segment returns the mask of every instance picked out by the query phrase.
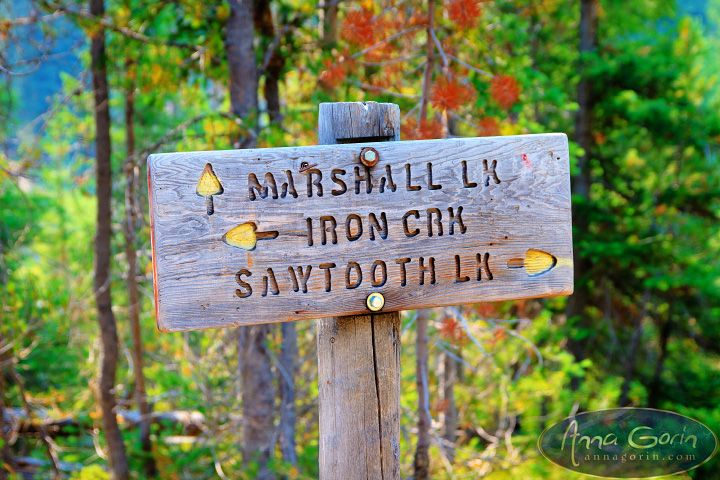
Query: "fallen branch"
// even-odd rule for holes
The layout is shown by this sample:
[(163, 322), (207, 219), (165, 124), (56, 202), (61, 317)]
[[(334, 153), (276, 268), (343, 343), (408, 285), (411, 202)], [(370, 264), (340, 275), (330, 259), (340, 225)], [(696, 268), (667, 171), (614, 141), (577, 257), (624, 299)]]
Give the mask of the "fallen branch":
[(400, 37), (408, 34), (422, 28), (422, 26), (418, 26), (416, 25), (388, 37), (352, 55), (349, 59), (355, 59), (383, 45)]
[(346, 78), (347, 82), (357, 86), (362, 89), (368, 91), (372, 91), (383, 94), (396, 97), (404, 98), (417, 99), (421, 97), (419, 95), (405, 94), (397, 92), (392, 91), (384, 88), (363, 83), (352, 79)]
[[(114, 23), (106, 17), (99, 18), (84, 10), (74, 10), (59, 4), (45, 0), (41, 0), (39, 3), (49, 10), (53, 10), (56, 12), (62, 12), (74, 17), (99, 23), (110, 30), (123, 35), (129, 38), (146, 43), (162, 44), (187, 50), (203, 55), (208, 51), (206, 47), (199, 45), (195, 45), (179, 42), (169, 40), (165, 41), (156, 39), (123, 26), (118, 25)], [(220, 59), (211, 56), (212, 61), (217, 64), (221, 63)]]
[[(68, 436), (83, 434), (93, 430), (92, 422), (85, 424), (71, 416), (67, 416), (59, 418), (53, 418), (45, 410), (35, 409), (31, 415), (23, 408), (6, 408), (4, 422), (10, 426), (10, 430), (20, 435), (27, 436), (47, 435), (48, 438)], [(197, 411), (175, 410), (166, 412), (155, 412), (150, 415), (152, 422), (162, 426), (166, 423), (182, 427), (184, 436), (197, 436), (207, 430), (205, 415)], [(118, 414), (128, 428), (133, 429), (138, 427), (142, 417), (138, 410), (120, 410)]]
[[(39, 426), (40, 437), (44, 446), (45, 446), (52, 464), (52, 468), (56, 479), (60, 479), (61, 477), (59, 461), (55, 447), (55, 446), (50, 437), (48, 431), (41, 422)], [(17, 384), (25, 411), (28, 417), (32, 419), (35, 415), (33, 410), (28, 401), (22, 378), (19, 375), (11, 363), (8, 367), (10, 375)]]
[[(44, 470), (48, 465), (48, 462), (38, 459), (30, 457), (14, 457), (17, 465), (17, 473), (33, 475), (39, 473), (40, 470)], [(72, 472), (81, 470), (84, 466), (79, 463), (63, 462), (59, 462), (58, 465), (63, 472)]]

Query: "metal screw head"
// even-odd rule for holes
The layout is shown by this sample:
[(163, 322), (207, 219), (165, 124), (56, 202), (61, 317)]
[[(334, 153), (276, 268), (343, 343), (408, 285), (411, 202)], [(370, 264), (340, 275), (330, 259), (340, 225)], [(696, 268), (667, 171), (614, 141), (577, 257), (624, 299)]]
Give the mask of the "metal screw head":
[(375, 312), (380, 311), (384, 307), (385, 301), (384, 297), (381, 293), (372, 293), (367, 297), (366, 302), (367, 307), (370, 311)]
[(377, 164), (379, 160), (379, 155), (377, 151), (373, 148), (369, 147), (366, 147), (361, 150), (360, 157), (360, 162), (367, 166), (371, 167)]

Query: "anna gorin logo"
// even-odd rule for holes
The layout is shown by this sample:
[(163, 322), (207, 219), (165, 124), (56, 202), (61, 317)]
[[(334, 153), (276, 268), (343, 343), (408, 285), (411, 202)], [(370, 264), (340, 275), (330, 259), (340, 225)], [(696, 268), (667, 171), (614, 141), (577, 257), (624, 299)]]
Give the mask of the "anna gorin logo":
[(579, 473), (608, 478), (647, 478), (675, 474), (693, 469), (707, 461), (715, 454), (718, 448), (718, 439), (710, 429), (700, 422), (676, 413), (666, 411), (640, 408), (624, 408), (587, 412), (567, 418), (551, 426), (543, 432), (538, 442), (542, 454), (549, 460), (562, 467)]

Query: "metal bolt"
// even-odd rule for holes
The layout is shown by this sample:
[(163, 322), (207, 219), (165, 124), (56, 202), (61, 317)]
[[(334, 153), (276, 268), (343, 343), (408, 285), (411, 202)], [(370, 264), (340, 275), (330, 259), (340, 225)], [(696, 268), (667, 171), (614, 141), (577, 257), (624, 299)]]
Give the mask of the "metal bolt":
[(307, 161), (303, 161), (302, 163), (301, 161), (300, 167), (298, 171), (301, 173), (313, 168), (317, 166), (318, 165), (317, 163), (310, 165)]
[(370, 311), (375, 312), (380, 311), (384, 307), (385, 301), (384, 297), (381, 293), (372, 293), (367, 297), (366, 302), (367, 307)]
[(379, 160), (379, 154), (374, 148), (366, 147), (361, 150), (360, 156), (360, 160), (366, 167), (371, 167), (377, 164)]

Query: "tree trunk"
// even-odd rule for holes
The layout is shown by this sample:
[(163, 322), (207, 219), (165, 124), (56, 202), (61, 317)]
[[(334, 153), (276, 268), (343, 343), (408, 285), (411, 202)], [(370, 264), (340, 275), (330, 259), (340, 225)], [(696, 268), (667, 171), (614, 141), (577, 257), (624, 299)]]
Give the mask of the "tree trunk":
[[(579, 107), (576, 118), (576, 129), (575, 134), (577, 142), (584, 151), (584, 155), (578, 157), (578, 173), (573, 179), (573, 195), (581, 198), (583, 203), (588, 203), (591, 182), (590, 167), (589, 163), (592, 156), (593, 140), (592, 124), (595, 99), (592, 91), (593, 87), (584, 67), (586, 60), (583, 56), (595, 51), (598, 43), (597, 32), (597, 0), (581, 0), (581, 16), (579, 30), (580, 44), (579, 48), (580, 58), (578, 68), (580, 79), (578, 86), (578, 103)], [(574, 249), (574, 267), (575, 289), (574, 294), (569, 297), (566, 310), (566, 318), (571, 319), (578, 317), (582, 320), (577, 324), (580, 328), (586, 324), (583, 319), (585, 307), (589, 300), (589, 293), (587, 285), (583, 278), (587, 273), (589, 266), (578, 249)], [(587, 231), (588, 223), (586, 211), (579, 212), (577, 207), (574, 203), (573, 210), (574, 235), (578, 236)], [(578, 361), (585, 358), (585, 349), (584, 342), (578, 342), (571, 338), (568, 342), (568, 347)]]
[(274, 393), (270, 354), (267, 345), (267, 339), (272, 325), (264, 324), (244, 327), (245, 331), (242, 340), (241, 368), (242, 382), (243, 417), (242, 424), (243, 431), (242, 440), (243, 465), (247, 466), (255, 462), (258, 466), (256, 480), (272, 480), (275, 476), (267, 469), (273, 448), (272, 444), (274, 429)]
[(642, 333), (642, 317), (638, 317), (634, 326), (630, 345), (628, 349), (628, 357), (624, 368), (625, 373), (619, 404), (622, 407), (630, 406), (628, 402), (629, 389), (632, 382), (636, 366), (638, 351), (640, 347), (640, 340)]
[(282, 118), (281, 111), (279, 84), (280, 77), (283, 69), (285, 60), (278, 47), (273, 54), (267, 67), (265, 78), (264, 93), (267, 105), (267, 111), (271, 122), (276, 123), (280, 123)]
[[(11, 475), (15, 470), (14, 457), (10, 448), (8, 435), (5, 430), (4, 413), (4, 401), (2, 396), (3, 392), (3, 388), (2, 379), (0, 379), (0, 439), (3, 443), (0, 452), (0, 480), (5, 480), (10, 472)], [(4, 375), (4, 371), (0, 376)]]
[[(134, 105), (134, 82), (131, 83), (126, 92), (125, 107), (126, 150), (127, 157), (124, 166), (126, 181), (125, 198), (126, 216), (124, 224), (125, 249), (127, 265), (126, 282), (128, 293), (128, 314), (131, 327), (133, 342), (133, 356), (135, 379), (135, 393), (141, 418), (139, 423), (141, 446), (144, 464), (143, 469), (147, 478), (153, 478), (158, 475), (150, 438), (151, 412), (147, 399), (143, 366), (143, 352), (142, 335), (140, 321), (140, 298), (137, 281), (137, 261), (136, 238), (137, 216), (138, 209), (137, 194), (138, 170), (135, 159)], [(129, 58), (126, 62), (126, 67), (132, 67), (132, 62)]]
[[(264, 73), (265, 80), (264, 85), (264, 95), (266, 103), (267, 112), (271, 122), (278, 123), (281, 119), (281, 114), (279, 84), (280, 77), (285, 63), (279, 44), (270, 57)], [(269, 0), (255, 0), (255, 27), (262, 35), (265, 39), (267, 45), (271, 44), (275, 38), (276, 32)]]
[(456, 381), (457, 367), (455, 358), (452, 355), (445, 353), (442, 360), (444, 365), (443, 370), (442, 382), (443, 402), (445, 406), (443, 414), (444, 416), (444, 438), (452, 444), (446, 450), (449, 462), (454, 464), (454, 444), (456, 440), (457, 418), (458, 413), (454, 395), (454, 389)]
[(429, 465), (430, 427), (431, 423), (429, 399), (428, 343), (428, 322), (430, 314), (430, 309), (419, 310), (416, 325), (417, 330), (416, 349), (416, 386), (418, 394), (418, 433), (414, 464), (414, 480), (429, 480)]
[(593, 120), (593, 112), (595, 101), (592, 82), (588, 79), (585, 66), (586, 60), (583, 56), (593, 53), (596, 49), (598, 42), (597, 29), (598, 25), (597, 8), (597, 0), (581, 0), (580, 39), (579, 52), (581, 57), (579, 64), (580, 80), (578, 84), (578, 100), (579, 108), (576, 119), (576, 139), (581, 147), (585, 150), (584, 155), (578, 159), (578, 174), (575, 178), (573, 193), (587, 199), (589, 195), (591, 179), (588, 164), (592, 154), (593, 140), (592, 124)]
[(432, 83), (432, 79), (434, 67), (434, 51), (435, 47), (432, 35), (432, 31), (434, 27), (434, 22), (435, 0), (428, 0), (428, 7), (426, 48), (426, 62), (424, 70), (422, 93), (420, 104), (418, 128), (421, 122), (427, 121), (427, 109)]
[(296, 322), (285, 322), (281, 324), (282, 340), (280, 359), (281, 372), (279, 385), (281, 401), (280, 420), (280, 446), (283, 460), (292, 465), (297, 465), (297, 458), (295, 438), (296, 426), (295, 395), (295, 380), (298, 354)]
[(258, 105), (257, 92), (257, 69), (254, 48), (253, 2), (248, 0), (230, 0), (230, 6), (231, 12), (226, 24), (226, 50), (229, 72), (229, 87), (232, 113), (246, 122), (247, 135), (245, 139), (238, 141), (236, 146), (240, 148), (252, 148), (256, 145), (257, 125), (257, 109)]
[[(274, 430), (274, 391), (270, 357), (267, 345), (267, 340), (271, 327), (267, 325), (253, 325), (244, 328), (239, 347), (241, 351), (240, 374), (242, 382), (243, 421), (242, 444), (243, 464), (257, 463), (258, 467), (257, 479), (262, 480), (274, 478), (267, 466), (272, 452), (272, 437)], [(230, 0), (231, 13), (226, 24), (226, 51), (230, 76), (229, 87), (232, 113), (246, 122), (247, 136), (244, 140), (237, 142), (236, 147), (243, 148), (252, 148), (256, 145), (258, 99), (257, 68), (254, 49), (254, 9), (252, 0)]]
[[(3, 366), (6, 362), (10, 362), (11, 350), (0, 354), (0, 441), (2, 441), (2, 445), (0, 448), (0, 480), (5, 480), (9, 473), (13, 473), (15, 466), (15, 462), (14, 457), (10, 448), (9, 440), (9, 436), (10, 431), (5, 429), (5, 381), (6, 373)], [(3, 340), (2, 332), (0, 332), (0, 349), (6, 346)]]
[(329, 50), (338, 40), (338, 6), (341, 0), (323, 0), (323, 18), (320, 25), (322, 29), (321, 34), (323, 46), (325, 50)]
[(660, 395), (662, 384), (661, 378), (664, 362), (666, 358), (668, 342), (672, 331), (672, 320), (669, 318), (663, 322), (660, 328), (660, 336), (659, 343), (660, 349), (652, 380), (650, 385), (648, 397), (648, 406), (651, 408), (658, 408), (660, 403)]
[[(111, 215), (112, 181), (109, 98), (106, 64), (105, 39), (105, 30), (98, 20), (91, 34), (91, 65), (95, 104), (96, 146), (97, 231), (95, 241), (95, 270), (94, 285), (101, 339), (101, 358), (100, 395), (104, 431), (107, 442), (111, 479), (116, 480), (126, 480), (129, 476), (128, 465), (125, 448), (116, 417), (115, 381), (118, 356), (118, 341), (116, 323), (112, 308), (110, 267), (111, 257)], [(104, 0), (90, 0), (90, 13), (97, 18), (104, 17)]]
[(645, 317), (650, 299), (650, 294), (648, 290), (643, 297), (643, 307), (634, 324), (633, 335), (628, 349), (628, 357), (624, 367), (625, 373), (624, 381), (619, 402), (620, 406), (627, 406), (628, 402), (628, 397), (630, 385), (632, 381), (636, 366), (637, 358), (640, 347), (640, 341), (642, 334), (642, 322)]
[[(0, 439), (3, 443), (0, 453), (0, 480), (5, 480), (8, 478), (8, 474), (14, 473), (15, 467), (14, 457), (10, 448), (8, 436), (5, 432), (4, 417), (4, 408), (3, 399), (0, 395), (0, 435), (1, 433)], [(2, 394), (2, 385), (0, 385), (0, 394)]]
[[(540, 71), (537, 59), (539, 47), (539, 37), (542, 26), (538, 15), (532, 15), (530, 19), (529, 34), (530, 32), (530, 50), (531, 68), (535, 74), (535, 78), (540, 78)], [(533, 104), (533, 117), (535, 122), (542, 124), (540, 116), (540, 101), (535, 101)], [(541, 91), (539, 85), (535, 87), (535, 91)]]

